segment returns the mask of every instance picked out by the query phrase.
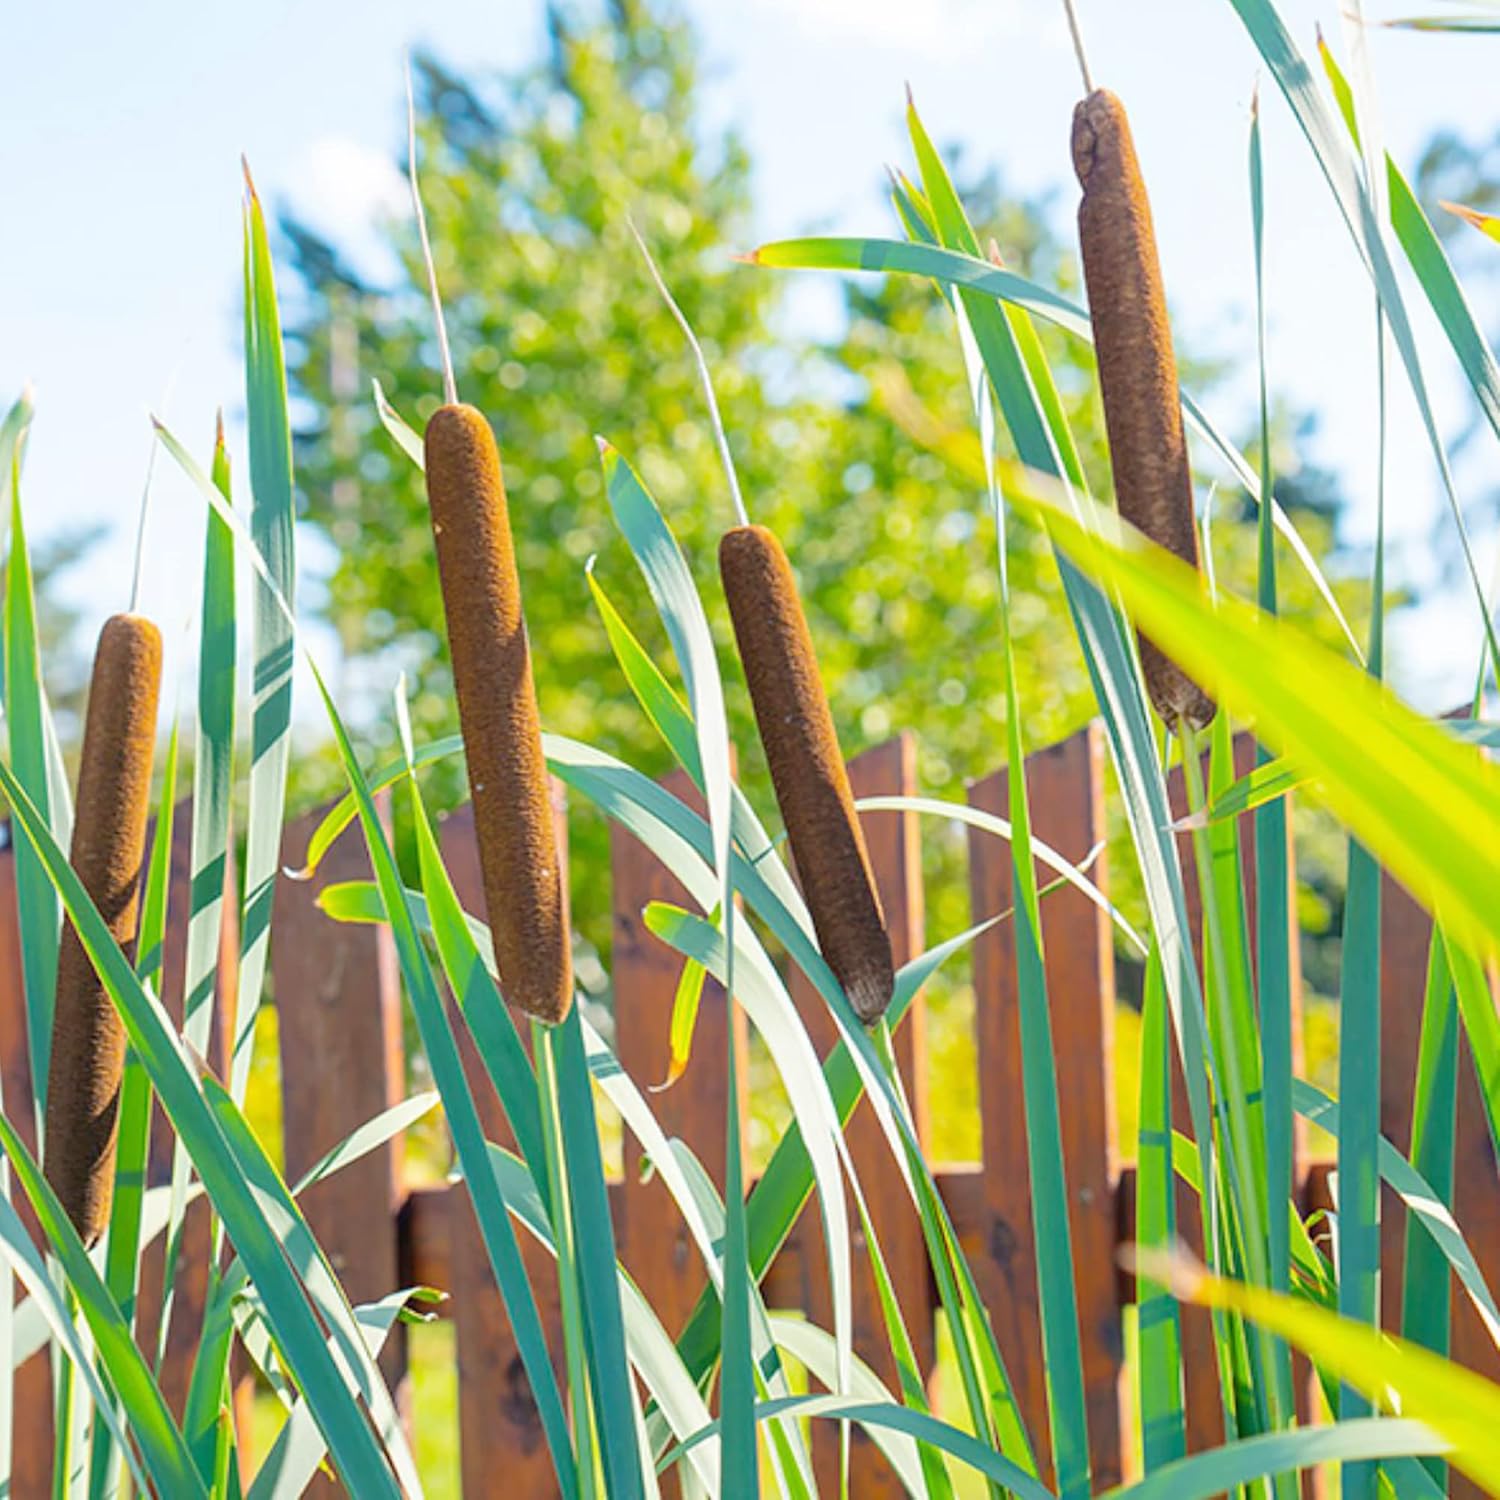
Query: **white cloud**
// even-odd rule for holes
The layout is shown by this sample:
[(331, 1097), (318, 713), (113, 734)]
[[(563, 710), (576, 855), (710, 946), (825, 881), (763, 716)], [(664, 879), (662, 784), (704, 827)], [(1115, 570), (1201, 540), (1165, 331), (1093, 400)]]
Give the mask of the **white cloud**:
[(290, 176), (287, 189), (298, 213), (331, 239), (343, 246), (367, 244), (372, 227), (384, 219), (409, 212), (409, 201), (404, 179), (388, 153), (346, 136), (325, 136), (316, 140), (300, 154)]
[(799, 28), (814, 36), (906, 52), (925, 59), (948, 59), (971, 52), (975, 47), (1001, 37), (1040, 36), (1060, 29), (1050, 11), (1045, 14), (1026, 0), (758, 0), (761, 5), (790, 14)]

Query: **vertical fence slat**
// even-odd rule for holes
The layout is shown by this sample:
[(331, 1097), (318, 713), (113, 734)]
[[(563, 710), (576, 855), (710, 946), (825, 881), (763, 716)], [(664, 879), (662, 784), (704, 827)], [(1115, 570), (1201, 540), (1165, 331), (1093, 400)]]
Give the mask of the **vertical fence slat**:
[[(668, 1073), (670, 1021), (683, 958), (647, 931), (642, 914), (649, 901), (667, 901), (696, 912), (695, 903), (644, 844), (611, 822), (612, 978), (616, 1027), (615, 1050), (621, 1064), (640, 1087), (661, 1083)], [(628, 1130), (623, 1139), (623, 1182), (614, 1202), (618, 1254), (671, 1337), (679, 1335), (706, 1281), (697, 1250), (670, 1195), (659, 1180), (641, 1181), (642, 1151)], [(704, 984), (689, 1063), (672, 1087), (650, 1099), (661, 1129), (689, 1146), (722, 1192), (727, 1130), (725, 1086), (728, 1027), (732, 1023), (739, 1060), (737, 1114), (744, 1142), (748, 1097), (748, 1045), (743, 1013), (726, 1006), (723, 988), (711, 979)], [(703, 803), (688, 777), (679, 769), (662, 779), (663, 788), (703, 812)], [(669, 1500), (679, 1492), (675, 1474), (663, 1479), (663, 1493)]]
[[(316, 907), (317, 894), (328, 884), (370, 878), (370, 863), (359, 826), (350, 826), (331, 847), (311, 882), (278, 880), (274, 897), (272, 971), (280, 1047), (286, 1175), (293, 1181), (358, 1126), (399, 1101), (405, 1094), (399, 976), (392, 934), (387, 926), (336, 924)], [(383, 1297), (398, 1285), (396, 1221), (400, 1206), (402, 1146), (398, 1137), (306, 1192), (300, 1203), (353, 1303)], [(405, 1329), (398, 1323), (387, 1342), (379, 1365), (402, 1410), (408, 1405)], [(320, 809), (290, 824), (283, 834), (283, 864), (295, 868), (302, 863), (310, 836), (326, 809)], [(321, 1475), (307, 1493), (341, 1493)]]
[[(1382, 877), (1380, 994), (1381, 1000), (1380, 1115), (1382, 1133), (1404, 1154), (1410, 1153), (1413, 1116), (1413, 1093), (1420, 1038), (1432, 923), (1427, 913), (1388, 872)], [(1381, 1322), (1386, 1329), (1400, 1329), (1406, 1218), (1400, 1200), (1389, 1187), (1381, 1187)]]
[[(1189, 1452), (1205, 1451), (1224, 1441), (1223, 1406), (1211, 1315), (1200, 1307), (1180, 1307), (1181, 1345), (1187, 1445)], [(1202, 905), (1191, 834), (1183, 833), (1177, 839), (1191, 942), (1199, 975), (1203, 973)], [(1201, 1199), (1179, 1181), (1176, 1186), (1177, 1231), (1199, 1259), (1205, 1258)], [(1194, 1137), (1181, 1061), (1174, 1039), (1171, 1062), (1171, 1112), (1173, 1126), (1190, 1138)], [(1169, 807), (1175, 819), (1187, 812), (1186, 785), (1181, 767), (1168, 774)], [(1250, 926), (1254, 932), (1253, 901), (1254, 851), (1245, 863)], [(1236, 740), (1236, 772), (1247, 758), (1240, 753), (1244, 735)], [(1209, 766), (1205, 755), (1202, 765), (1205, 786)], [(1247, 831), (1241, 823), (1242, 854)]]
[[(1381, 1129), (1402, 1153), (1409, 1153), (1414, 1088), (1432, 923), (1428, 913), (1388, 874), (1382, 890)], [(1454, 1162), (1454, 1215), (1491, 1287), (1500, 1279), (1500, 1180), (1467, 1038), (1461, 1034)], [(1389, 1330), (1399, 1329), (1407, 1214), (1388, 1187), (1382, 1194), (1382, 1323)], [(1452, 1292), (1451, 1358), (1493, 1379), (1500, 1378), (1500, 1357), (1465, 1295), (1455, 1286)], [(1452, 1476), (1451, 1491), (1456, 1500), (1480, 1500), (1484, 1492), (1460, 1475)]]
[[(932, 1369), (934, 1333), (930, 1278), (923, 1239), (899, 1169), (869, 1105), (863, 1100), (849, 1122), (846, 1137), (886, 1265), (918, 1359), (926, 1373)], [(918, 817), (910, 813), (874, 812), (862, 814), (862, 825), (898, 969), (925, 947)], [(899, 1390), (874, 1280), (864, 1262), (862, 1229), (851, 1203), (854, 1349), (895, 1392)], [(904, 735), (859, 754), (848, 766), (855, 797), (916, 794), (915, 740)], [(804, 1273), (804, 1306), (812, 1321), (831, 1331), (833, 1318), (821, 1221), (816, 1202), (808, 1202), (796, 1229)], [(920, 1139), (927, 1140), (925, 1013), (920, 996), (893, 1041)], [(854, 1429), (851, 1441), (850, 1494), (891, 1498), (906, 1492), (861, 1428)], [(837, 1030), (824, 1002), (798, 969), (793, 971), (789, 986), (816, 1050), (824, 1057), (837, 1040)], [(838, 1494), (839, 1434), (834, 1423), (813, 1423), (813, 1455), (819, 1494)]]
[[(1455, 1148), (1455, 1214), (1489, 1287), (1500, 1285), (1500, 1177), (1472, 1055), (1466, 1035), (1460, 1038), (1459, 1078)], [(1494, 1381), (1500, 1381), (1500, 1356), (1468, 1298), (1454, 1288), (1452, 1358)], [(1458, 1475), (1452, 1485), (1453, 1500), (1481, 1500), (1483, 1493), (1478, 1486)]]
[[(1077, 892), (1064, 888), (1043, 898), (1043, 935), (1061, 1108), (1090, 1432), (1090, 1448), (1096, 1483), (1113, 1483), (1121, 1476), (1120, 1382), (1123, 1352), (1114, 1267), (1116, 1174), (1113, 1050), (1114, 992), (1113, 943), (1108, 918)], [(975, 1267), (1028, 1427), (1047, 1471), (1047, 1407), (1041, 1345), (1021, 1068), (1014, 932), (1008, 921), (986, 933), (975, 945), (974, 965), (983, 1141), (984, 1252)], [(1076, 863), (1104, 838), (1103, 743), (1096, 723), (1067, 740), (1028, 756), (1026, 772), (1035, 835)], [(976, 921), (1012, 906), (1012, 856), (1008, 843), (974, 829), (969, 837), (972, 915)], [(1000, 816), (1008, 816), (1006, 771), (971, 786), (970, 803)], [(1052, 878), (1039, 866), (1039, 880)]]
[[(6, 1117), (14, 1124), (34, 1155), (36, 1150), (35, 1104), (28, 1047), (13, 848), (8, 840), (9, 825), (4, 825), (5, 845), (0, 852), (0, 997), (0, 1085)], [(48, 1494), (51, 1482), (53, 1433), (50, 1358), (45, 1348), (15, 1371), (12, 1419), (12, 1493), (19, 1496)], [(42, 1244), (40, 1231), (24, 1192), (13, 1192), (14, 1203), (37, 1243)], [(5, 1280), (21, 1301), (20, 1284), (7, 1274)]]
[[(449, 1281), (457, 1360), (462, 1494), (475, 1500), (515, 1500), (521, 1496), (544, 1498), (558, 1493), (553, 1467), (532, 1393), (466, 1189), (458, 1187), (448, 1193)], [(459, 899), (467, 913), (484, 916), (486, 911), (471, 804), (466, 803), (445, 819), (440, 832), (441, 851)], [(514, 1140), (497, 1094), (450, 994), (449, 1007), (464, 1069), (488, 1140), (513, 1148)], [(562, 1376), (561, 1313), (553, 1259), (524, 1232), (517, 1235), (553, 1360)], [(566, 811), (561, 785), (552, 783), (559, 855), (566, 875), (567, 842)], [(529, 1050), (530, 1032), (524, 1017), (512, 1011)]]
[[(612, 893), (612, 975), (616, 1024), (615, 1049), (621, 1064), (641, 1087), (660, 1083), (668, 1072), (670, 1022), (683, 958), (648, 932), (641, 913), (650, 901), (667, 901), (696, 911), (689, 896), (645, 845), (613, 823), (610, 830)], [(629, 1132), (623, 1142), (624, 1189), (619, 1200), (619, 1254), (670, 1335), (679, 1334), (705, 1282), (692, 1241), (670, 1196), (659, 1181), (640, 1182), (642, 1152)], [(657, 1120), (668, 1136), (684, 1140), (722, 1191), (727, 1122), (724, 1086), (728, 1019), (723, 989), (710, 979), (704, 986), (690, 1060), (680, 1080), (651, 1100)], [(747, 1091), (746, 1033), (742, 1013), (735, 1011), (734, 1027), (741, 1058), (739, 1116), (743, 1132)], [(702, 805), (685, 774), (677, 770), (661, 781), (666, 790), (701, 809)]]

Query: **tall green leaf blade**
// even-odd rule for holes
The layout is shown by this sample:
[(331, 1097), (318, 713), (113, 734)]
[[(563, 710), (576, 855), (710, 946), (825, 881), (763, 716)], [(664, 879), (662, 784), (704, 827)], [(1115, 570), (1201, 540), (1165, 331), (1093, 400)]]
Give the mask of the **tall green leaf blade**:
[[(1459, 1014), (1443, 942), (1435, 929), (1430, 949), (1414, 1088), (1410, 1162), (1430, 1185), (1437, 1204), (1451, 1209), (1454, 1190), (1454, 1159), (1456, 1138)], [(1408, 1214), (1405, 1233), (1402, 1279), (1401, 1334), (1409, 1340), (1444, 1356), (1449, 1352), (1450, 1328), (1449, 1298), (1433, 1293), (1448, 1282), (1442, 1247), (1416, 1214)], [(1446, 1490), (1446, 1466), (1440, 1458), (1425, 1460), (1435, 1482)]]
[[(194, 763), (190, 901), (185, 969), (184, 1034), (204, 1054), (210, 1042), (213, 994), (218, 965), (225, 885), (228, 873), (237, 661), (237, 620), (233, 529), (212, 508), (206, 515), (200, 629)], [(221, 425), (216, 436), (211, 478), (228, 508), (233, 505), (229, 463)]]
[[(1287, 801), (1277, 796), (1257, 808), (1253, 829), (1256, 882), (1256, 975), (1264, 1086), (1263, 1108), (1267, 1186), (1270, 1286), (1282, 1292), (1290, 1288), (1289, 1218), (1279, 1208), (1291, 1198), (1293, 1186), (1293, 1112), (1290, 1095), (1293, 1067), (1290, 881)], [(1264, 172), (1259, 104), (1252, 111), (1249, 157), (1256, 300), (1261, 495), (1274, 495), (1266, 329)], [(1258, 512), (1257, 600), (1263, 612), (1278, 612), (1278, 583), (1271, 512), (1264, 504)], [(1256, 771), (1264, 781), (1275, 762), (1265, 745), (1256, 744)], [(1238, 783), (1213, 800), (1220, 806), (1232, 796)]]
[[(615, 1271), (615, 1241), (579, 1015), (576, 1005), (556, 1030), (560, 1114), (589, 1350), (597, 1429), (601, 1440), (608, 1495), (624, 1500), (642, 1495), (640, 1459), (629, 1398), (632, 1387), (627, 1361), (624, 1326)], [(726, 1244), (726, 1259), (735, 1253), (735, 1246)]]
[(1477, 957), (1474, 949), (1456, 940), (1453, 931), (1443, 928), (1446, 961), (1456, 989), (1460, 1014), (1470, 1047), (1476, 1077), (1489, 1126), (1492, 1149), (1500, 1152), (1500, 1014), (1496, 1010), (1484, 966)]
[(295, 632), (282, 607), (293, 602), (295, 581), (293, 478), (284, 355), (271, 258), (262, 207), (247, 174), (244, 251), (244, 331), (253, 541), (275, 588), (256, 576), (251, 598), (252, 704), (251, 747), (236, 1028), (231, 1067), (231, 1092), (238, 1103), (244, 1099), (269, 949), (272, 896), (280, 862), (280, 844), (289, 756)]
[[(43, 726), (46, 711), (41, 682), (34, 584), (21, 508), (18, 457), (13, 454), (9, 467), (10, 544), (4, 601), (5, 717), (11, 762), (17, 781), (49, 824), (53, 812)], [(39, 1136), (45, 1109), (61, 912), (57, 893), (36, 854), (23, 840), (17, 846), (14, 857), (28, 1043)]]
[[(1168, 1248), (1175, 1241), (1176, 1225), (1170, 1113), (1170, 1041), (1160, 960), (1154, 948), (1147, 962), (1142, 1012), (1137, 1164), (1137, 1242), (1146, 1247)], [(1137, 1386), (1142, 1462), (1146, 1475), (1182, 1457), (1186, 1450), (1180, 1318), (1175, 1300), (1163, 1285), (1137, 1275)]]

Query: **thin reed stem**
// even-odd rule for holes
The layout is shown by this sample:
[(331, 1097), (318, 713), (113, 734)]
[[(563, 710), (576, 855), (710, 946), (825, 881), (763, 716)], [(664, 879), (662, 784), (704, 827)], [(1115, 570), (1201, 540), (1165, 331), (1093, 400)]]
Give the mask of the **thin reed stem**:
[(665, 282), (642, 236), (631, 218), (627, 214), (626, 223), (646, 263), (649, 272), (665, 303), (684, 333), (695, 361), (709, 410), (710, 420), (727, 478), (738, 525), (749, 526), (749, 520), (706, 360), (696, 335)]
[(1074, 0), (1063, 0), (1073, 46), (1086, 93), (1094, 93), (1094, 86), (1083, 43), (1080, 25)]
[(407, 104), (408, 176), (433, 309), (442, 365), (445, 402), (451, 406), (459, 402), (449, 342), (438, 287), (434, 262), (419, 185), (416, 158), (416, 133), (414, 99), (409, 53), (405, 70)]

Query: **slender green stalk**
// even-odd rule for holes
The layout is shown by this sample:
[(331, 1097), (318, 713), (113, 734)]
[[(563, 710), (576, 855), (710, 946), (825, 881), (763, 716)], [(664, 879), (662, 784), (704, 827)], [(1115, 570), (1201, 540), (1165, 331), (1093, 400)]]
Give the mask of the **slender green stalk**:
[(604, 1492), (593, 1412), (582, 1307), (582, 1293), (574, 1241), (558, 1101), (556, 1064), (549, 1029), (533, 1022), (532, 1031), (555, 1252), (566, 1364), (568, 1372), (568, 1395), (577, 1461), (580, 1500), (590, 1500)]

